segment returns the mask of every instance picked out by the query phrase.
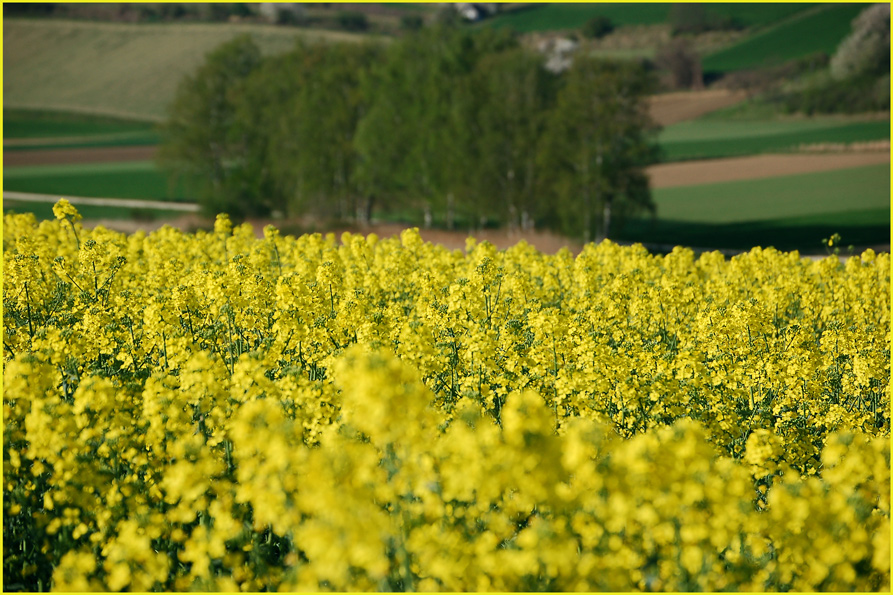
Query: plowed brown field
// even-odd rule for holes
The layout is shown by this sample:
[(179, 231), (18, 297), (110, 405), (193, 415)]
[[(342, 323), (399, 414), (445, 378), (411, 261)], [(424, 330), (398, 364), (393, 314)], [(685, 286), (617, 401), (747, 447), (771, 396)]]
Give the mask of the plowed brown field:
[(127, 147), (107, 147), (64, 149), (4, 151), (3, 158), (4, 167), (28, 166), (37, 165), (52, 165), (117, 162), (122, 161), (140, 161), (153, 159), (157, 151), (157, 146), (129, 146)]
[(653, 119), (660, 125), (664, 126), (696, 118), (707, 113), (738, 103), (746, 98), (746, 94), (742, 91), (734, 91), (726, 89), (709, 89), (711, 90), (678, 92), (655, 95), (650, 98), (650, 112)]
[(867, 152), (836, 154), (804, 154), (760, 155), (744, 157), (661, 164), (647, 168), (653, 188), (663, 188), (755, 179), (842, 169), (886, 163), (890, 161), (889, 152), (876, 152)]

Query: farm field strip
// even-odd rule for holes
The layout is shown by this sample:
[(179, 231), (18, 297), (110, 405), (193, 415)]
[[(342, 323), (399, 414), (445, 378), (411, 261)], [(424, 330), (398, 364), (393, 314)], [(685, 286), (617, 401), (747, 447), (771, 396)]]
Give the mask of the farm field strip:
[(702, 65), (704, 72), (725, 72), (776, 65), (788, 60), (806, 56), (820, 51), (832, 56), (838, 45), (850, 32), (852, 19), (867, 6), (863, 3), (847, 4), (819, 4), (802, 13), (793, 16), (732, 46), (704, 57)]
[(853, 141), (880, 138), (890, 138), (890, 118), (869, 117), (863, 118), (854, 117), (818, 116), (807, 118), (777, 118), (761, 120), (747, 119), (721, 119), (707, 115), (698, 119), (676, 123), (661, 129), (658, 140), (661, 144), (671, 142), (719, 140), (799, 134), (808, 135), (812, 134), (827, 135), (828, 140), (836, 140), (851, 137)]
[(96, 198), (125, 198), (155, 200), (191, 201), (186, 184), (182, 183), (172, 188), (167, 177), (150, 162), (123, 162), (82, 165), (40, 166), (4, 169), (4, 190), (38, 194), (54, 194), (58, 197), (72, 195)]
[(817, 175), (834, 170), (842, 170), (841, 176), (851, 175), (855, 179), (859, 179), (860, 173), (854, 170), (867, 166), (875, 166), (891, 162), (889, 152), (870, 151), (864, 152), (822, 154), (773, 154), (678, 162), (653, 165), (646, 169), (653, 189), (664, 189), (682, 187), (694, 187), (706, 184), (766, 180), (770, 180), (781, 177), (802, 174), (813, 174)]
[(720, 89), (707, 89), (709, 90), (663, 93), (652, 96), (648, 98), (650, 115), (656, 123), (667, 128), (662, 131), (661, 135), (666, 134), (666, 129), (675, 124), (694, 119), (715, 111), (735, 105), (746, 99), (746, 93)]
[(154, 126), (151, 122), (90, 117), (82, 114), (72, 113), (46, 112), (35, 110), (18, 110), (5, 107), (3, 111), (3, 127), (4, 145), (29, 141), (36, 142), (40, 139), (50, 140), (57, 137), (63, 140), (67, 137), (77, 139), (101, 137), (112, 137), (153, 132)]
[[(544, 4), (507, 13), (483, 21), (479, 26), (510, 27), (519, 32), (571, 29), (577, 28), (588, 19), (600, 15), (607, 17), (616, 25), (650, 25), (666, 23), (670, 10), (670, 5), (661, 3), (637, 3), (633, 4), (615, 3), (581, 4), (562, 3), (564, 4)], [(812, 4), (792, 5), (753, 4), (747, 5), (728, 3), (717, 3), (706, 6), (706, 11), (710, 14), (721, 16), (736, 15), (744, 26), (761, 26), (787, 18), (792, 15), (810, 8)]]
[[(659, 134), (659, 141), (665, 162), (750, 155), (775, 152), (800, 152), (823, 146), (852, 147), (878, 145), (875, 149), (889, 152), (890, 128), (889, 120), (849, 121), (845, 122), (832, 118), (820, 118), (803, 121), (718, 121), (710, 118), (679, 123), (666, 128)], [(884, 140), (888, 145), (882, 148)]]
[[(3, 173), (5, 179), (46, 178), (68, 175), (86, 175), (125, 172), (138, 172), (157, 171), (156, 163), (147, 160), (131, 161), (105, 161), (89, 161), (82, 163), (68, 163), (56, 164), (52, 163), (35, 165), (11, 166), (4, 166)], [(73, 153), (82, 153), (85, 149), (72, 150)], [(87, 155), (84, 159), (94, 159), (93, 155)], [(54, 156), (63, 152), (61, 151), (53, 151)]]
[[(104, 206), (111, 206), (138, 209), (157, 209), (173, 211), (194, 212), (200, 212), (200, 205), (193, 203), (177, 203), (170, 201), (157, 201), (134, 199), (82, 197), (66, 195), (66, 200), (75, 205)], [(4, 205), (8, 201), (16, 202), (55, 203), (61, 198), (55, 195), (46, 195), (16, 192), (3, 190)]]
[[(4, 176), (8, 170), (11, 177), (26, 177), (30, 175), (73, 173), (77, 170), (79, 164), (88, 164), (97, 171), (110, 171), (117, 166), (134, 169), (143, 167), (155, 167), (151, 160), (157, 152), (157, 145), (144, 146), (85, 147), (75, 148), (59, 148), (11, 152), (6, 150), (3, 155), (4, 169)], [(108, 170), (103, 170), (103, 167), (112, 168)]]
[(30, 151), (60, 149), (75, 149), (97, 147), (122, 147), (156, 145), (160, 142), (160, 136), (152, 132), (135, 132), (131, 133), (117, 133), (100, 135), (82, 136), (31, 138), (24, 139), (8, 138), (4, 140), (4, 153), (8, 154), (12, 151)]
[[(182, 211), (166, 209), (151, 209), (135, 207), (103, 206), (96, 206), (85, 204), (79, 204), (78, 209), (89, 223), (89, 227), (103, 226), (109, 229), (129, 233), (140, 231), (150, 232), (166, 225), (188, 225), (185, 218), (197, 216), (193, 214), (186, 214)], [(33, 214), (38, 221), (53, 220), (52, 203), (23, 202), (14, 200), (3, 200), (3, 214), (21, 214), (26, 213)]]
[(163, 118), (181, 77), (190, 73), (201, 64), (204, 55), (223, 43), (242, 33), (251, 34), (265, 53), (275, 53), (290, 50), (298, 38), (310, 42), (370, 40), (370, 36), (355, 34), (258, 25), (228, 24), (146, 24), (96, 23), (73, 21), (33, 21), (21, 19), (5, 19), (4, 24), (4, 107), (72, 111), (79, 110), (100, 114), (158, 120)]
[[(832, 221), (833, 214), (868, 209), (890, 209), (890, 167), (885, 164), (804, 174), (686, 186), (657, 188), (653, 194), (660, 218), (695, 222), (728, 223), (743, 221), (764, 221), (811, 215), (827, 214)], [(878, 224), (889, 224), (889, 217)], [(839, 159), (846, 156), (833, 156)]]

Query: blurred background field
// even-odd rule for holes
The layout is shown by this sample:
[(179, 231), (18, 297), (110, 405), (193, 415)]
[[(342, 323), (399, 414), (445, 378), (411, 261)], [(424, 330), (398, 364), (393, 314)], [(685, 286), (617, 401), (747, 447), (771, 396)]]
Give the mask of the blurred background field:
[[(864, 164), (830, 170), (820, 164), (812, 172), (781, 173), (719, 183), (702, 183), (695, 175), (688, 184), (651, 185), (657, 215), (630, 219), (613, 234), (615, 241), (742, 250), (758, 244), (818, 252), (822, 239), (838, 232), (848, 245), (890, 245), (889, 74), (885, 109), (858, 105), (835, 89), (828, 62), (852, 30), (852, 21), (868, 4), (705, 4), (694, 17), (683, 4), (506, 4), (460, 27), (511, 29), (532, 49), (563, 39), (594, 55), (650, 60), (664, 82), (652, 102), (652, 113), (663, 127), (658, 136), (660, 168), (686, 165), (714, 169), (723, 167), (723, 159), (762, 155), (776, 156), (779, 164), (790, 155), (837, 154), (864, 155)], [(341, 42), (392, 43), (412, 30), (435, 23), (451, 5), (314, 4), (270, 24), (247, 8), (222, 14), (174, 14), (174, 8), (149, 5), (137, 16), (120, 7), (74, 5), (61, 14), (4, 7), (4, 190), (53, 195), (194, 201), (187, 179), (173, 184), (156, 163), (156, 147), (162, 138), (158, 128), (182, 78), (196, 71), (209, 51), (240, 34), (248, 33), (266, 56), (286, 52), (299, 39), (311, 44)], [(691, 87), (675, 85), (657, 57), (681, 38), (698, 56), (703, 79)], [(173, 213), (109, 207), (83, 207), (85, 219), (135, 221), (151, 228), (167, 220)], [(377, 212), (375, 219), (382, 224), (423, 225), (422, 214), (405, 209)], [(4, 211), (33, 211), (39, 217), (51, 217), (51, 209), (4, 199)], [(611, 24), (608, 32), (591, 37), (586, 28), (597, 17)], [(283, 229), (302, 230), (303, 221), (278, 220)], [(866, 89), (882, 88), (882, 77)], [(709, 98), (720, 98), (713, 110)]]

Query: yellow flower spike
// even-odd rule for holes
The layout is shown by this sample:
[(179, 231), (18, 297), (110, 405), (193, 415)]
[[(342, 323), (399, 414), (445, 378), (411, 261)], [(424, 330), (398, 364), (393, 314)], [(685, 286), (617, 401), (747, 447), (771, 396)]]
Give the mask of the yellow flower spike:
[(224, 213), (225, 214), (217, 214), (214, 225), (214, 232), (218, 234), (228, 235), (232, 233), (233, 229), (233, 226), (231, 221), (229, 215)]
[(67, 220), (74, 222), (81, 220), (82, 217), (74, 205), (73, 205), (66, 199), (62, 198), (54, 204), (53, 208), (52, 208), (55, 218), (59, 220)]

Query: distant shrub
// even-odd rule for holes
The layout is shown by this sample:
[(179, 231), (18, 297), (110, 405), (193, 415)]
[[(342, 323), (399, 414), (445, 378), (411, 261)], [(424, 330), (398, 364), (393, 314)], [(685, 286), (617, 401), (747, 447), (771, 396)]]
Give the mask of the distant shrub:
[(366, 15), (360, 12), (350, 11), (343, 11), (337, 14), (337, 21), (339, 26), (346, 31), (364, 31), (368, 29), (369, 25)]
[(600, 39), (614, 30), (614, 25), (610, 19), (603, 15), (599, 15), (588, 20), (584, 25), (582, 29), (583, 36), (590, 39)]
[(890, 110), (890, 79), (889, 74), (878, 78), (864, 75), (843, 80), (832, 79), (810, 85), (804, 89), (783, 95), (780, 100), (785, 111), (790, 113), (799, 112), (809, 115), (821, 113), (855, 113)]
[(3, 3), (3, 13), (5, 17), (42, 17), (51, 16), (56, 9), (56, 3)]
[(424, 25), (424, 21), (422, 17), (418, 15), (411, 14), (409, 15), (405, 15), (401, 17), (400, 24), (401, 29), (409, 31), (415, 31), (421, 29)]
[(695, 3), (681, 3), (672, 5), (669, 14), (669, 21), (673, 35), (686, 34), (696, 34), (718, 30), (736, 30), (744, 27), (739, 20), (708, 11), (703, 4)]
[(280, 25), (295, 26), (305, 24), (307, 19), (306, 18), (302, 8), (296, 6), (274, 5), (276, 8), (274, 15), (275, 22)]

